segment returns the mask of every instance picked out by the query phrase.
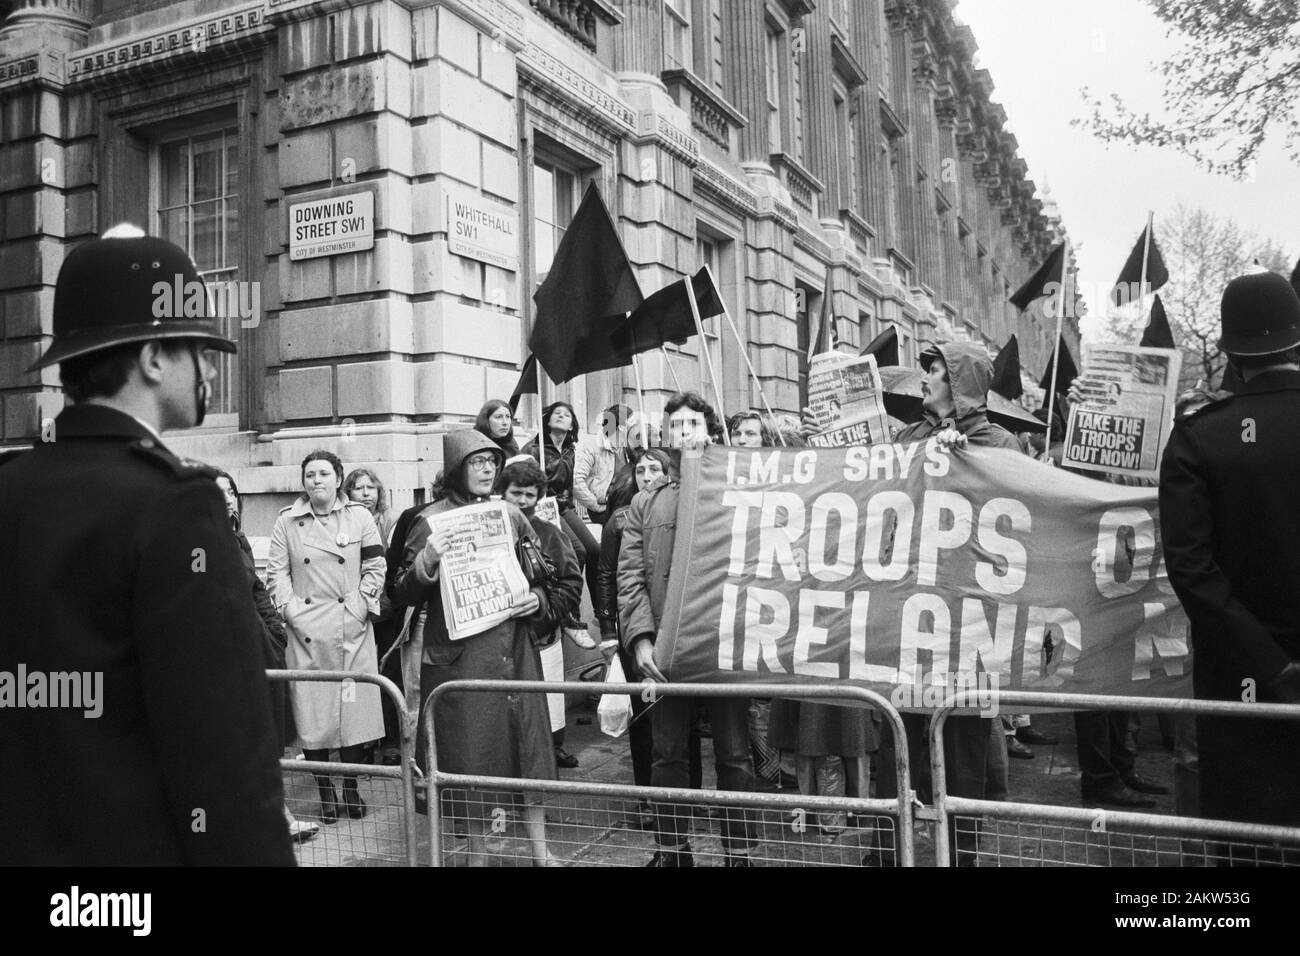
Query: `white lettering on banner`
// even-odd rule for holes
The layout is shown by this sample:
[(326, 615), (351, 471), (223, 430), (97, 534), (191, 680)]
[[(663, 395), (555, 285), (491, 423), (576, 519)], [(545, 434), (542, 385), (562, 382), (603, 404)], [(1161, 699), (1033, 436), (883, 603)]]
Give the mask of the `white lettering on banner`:
[(1160, 667), (1167, 675), (1178, 676), (1184, 673), (1186, 660), (1189, 654), (1188, 622), (1185, 616), (1172, 612), (1177, 609), (1161, 603), (1145, 602), (1144, 606), (1144, 621), (1135, 638), (1132, 677), (1134, 681), (1149, 679), (1158, 654)]
[[(1113, 598), (1137, 593), (1149, 582), (1155, 557), (1155, 524), (1150, 512), (1140, 508), (1119, 508), (1106, 511), (1099, 522), (1097, 546), (1103, 559), (1094, 564), (1097, 589), (1104, 597)], [(1126, 530), (1132, 531), (1133, 550), (1121, 560), (1121, 549), (1127, 551), (1124, 542), (1126, 537), (1120, 533)], [(1123, 582), (1119, 580), (1117, 573), (1121, 567), (1132, 569)], [(1104, 560), (1109, 553), (1110, 559)]]
[[(1073, 669), (1081, 651), (1081, 627), (1078, 618), (1067, 609), (1030, 606), (1023, 654), (1022, 679), (1026, 688), (1047, 687), (1058, 687), (1073, 675)], [(1043, 639), (1050, 636), (1052, 645), (1051, 660), (1046, 659)]]
[(962, 602), (958, 670), (965, 672), (974, 672), (981, 669), (994, 672), (1010, 674), (1018, 611), (1015, 604), (997, 604), (994, 629), (991, 634), (983, 600), (965, 597)]
[(723, 585), (723, 606), (719, 626), (718, 666), (723, 672), (733, 670), (735, 637), (734, 628), (737, 606), (738, 587), (732, 583), (728, 582)]
[[(933, 490), (925, 492), (923, 503), (920, 543), (917, 565), (918, 574), (917, 581), (920, 586), (934, 586), (937, 579), (939, 550), (958, 550), (970, 539), (972, 519), (972, 506), (966, 498), (955, 492)], [(942, 517), (945, 513), (952, 517), (952, 523), (945, 528)]]
[(799, 627), (796, 634), (793, 667), (795, 673), (807, 676), (837, 678), (841, 675), (838, 663), (831, 661), (812, 662), (811, 658), (815, 647), (824, 651), (830, 634), (829, 630), (815, 623), (817, 610), (822, 608), (842, 610), (845, 606), (845, 595), (843, 591), (829, 591), (801, 589), (799, 596)]
[[(910, 542), (915, 519), (912, 497), (901, 491), (889, 491), (876, 494), (869, 499), (864, 529), (863, 570), (866, 576), (875, 581), (900, 581), (909, 571), (910, 546), (905, 543), (901, 550), (894, 545), (900, 530), (904, 542)], [(886, 514), (890, 516), (888, 524), (884, 519)], [(888, 528), (890, 532), (886, 539), (885, 532)]]
[(886, 683), (893, 683), (897, 675), (896, 669), (888, 666), (866, 663), (868, 614), (870, 598), (870, 592), (863, 590), (853, 592), (853, 601), (850, 620), (849, 639), (849, 679)]
[(723, 494), (723, 506), (735, 508), (732, 532), (728, 573), (734, 576), (742, 573), (745, 562), (745, 548), (749, 523), (749, 509), (762, 507), (763, 496), (762, 492), (743, 492), (727, 490)]
[[(931, 665), (929, 669), (937, 673), (947, 672), (949, 668), (949, 654), (951, 630), (951, 616), (947, 605), (939, 595), (925, 593), (917, 593), (910, 596), (903, 605), (901, 621), (901, 637), (898, 671), (911, 674), (918, 667), (918, 651), (930, 652)], [(923, 618), (928, 615), (930, 620), (929, 631), (922, 628)]]
[[(830, 582), (845, 580), (851, 575), (855, 565), (855, 550), (858, 513), (856, 501), (849, 494), (832, 492), (821, 495), (814, 501), (812, 509), (812, 529), (809, 542), (808, 569), (811, 575), (819, 581)], [(827, 530), (831, 513), (835, 515), (838, 528), (838, 536), (833, 560), (828, 564), (826, 558)]]
[[(754, 587), (749, 587), (746, 592), (744, 628), (744, 648), (742, 665), (745, 670), (757, 672), (760, 657), (770, 673), (788, 673), (780, 662), (777, 649), (777, 641), (788, 633), (790, 621), (790, 606), (785, 596), (776, 590)], [(772, 616), (767, 622), (762, 620), (764, 609), (772, 611)]]
[(976, 565), (976, 582), (981, 588), (994, 594), (1005, 595), (1014, 594), (1023, 587), (1027, 576), (1028, 555), (1025, 547), (1020, 541), (1002, 534), (998, 527), (1000, 519), (1007, 518), (1011, 529), (1028, 535), (1031, 530), (1032, 519), (1026, 506), (1018, 500), (1007, 498), (995, 498), (988, 501), (980, 511), (977, 533), (978, 542), (982, 548), (1003, 559), (1005, 570), (999, 571), (995, 562), (982, 560)]
[[(780, 565), (786, 580), (796, 582), (801, 580), (801, 573), (794, 557), (793, 547), (804, 532), (805, 522), (805, 503), (798, 494), (791, 492), (765, 492), (763, 497), (756, 576), (760, 578), (773, 577), (773, 562)], [(785, 515), (785, 522), (781, 524), (776, 523), (778, 513)]]

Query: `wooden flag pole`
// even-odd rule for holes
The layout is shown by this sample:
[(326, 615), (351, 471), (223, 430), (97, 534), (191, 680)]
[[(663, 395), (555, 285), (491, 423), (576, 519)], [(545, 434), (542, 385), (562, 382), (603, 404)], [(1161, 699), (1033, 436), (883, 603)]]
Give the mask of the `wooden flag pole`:
[(1145, 298), (1147, 291), (1149, 256), (1153, 230), (1154, 211), (1149, 209), (1147, 226), (1145, 230), (1143, 256), (1139, 288), (1140, 312), (1145, 313)]
[[(730, 314), (721, 295), (722, 291), (718, 290), (719, 301), (722, 306), (724, 316), (731, 331), (736, 340), (747, 369), (758, 391), (760, 401), (768, 416), (772, 419), (774, 427), (777, 427), (776, 416), (767, 400), (760, 380), (756, 373), (749, 355), (747, 344), (741, 336), (737, 326)], [(706, 264), (705, 268), (716, 290), (717, 285), (713, 278), (710, 267)], [(778, 435), (783, 446), (785, 442), (778, 428)]]
[[(689, 303), (699, 339), (699, 347), (702, 363), (708, 370), (717, 404), (716, 410), (720, 419), (725, 423), (726, 417), (725, 410), (718, 382), (708, 352), (708, 345), (693, 288), (691, 277), (687, 276), (684, 280)], [(723, 430), (723, 440), (725, 445), (730, 445), (730, 440), (724, 423)]]
[(665, 362), (669, 370), (671, 376), (674, 382), (675, 389), (678, 393), (683, 391), (680, 380), (675, 371), (666, 348), (661, 344), (659, 348)]
[[(641, 440), (641, 446), (643, 450), (648, 449), (648, 441), (646, 429), (647, 425), (647, 418), (644, 401), (644, 394), (635, 329), (633, 329), (633, 351), (632, 360), (635, 384), (637, 392), (640, 423), (639, 428)], [(627, 312), (625, 316), (625, 321), (629, 320), (631, 312)]]
[(1058, 373), (1063, 319), (1065, 314), (1070, 245), (1066, 238), (1063, 249), (1060, 298), (1057, 310), (1051, 375), (1049, 379), (1049, 398), (1047, 420), (1048, 427), (1045, 454), (1050, 460), (1052, 435), (1054, 416), (1054, 407)]
[(537, 418), (538, 428), (537, 435), (539, 464), (544, 474), (545, 471), (545, 443), (543, 405), (543, 379), (549, 377), (542, 367), (540, 362), (537, 362)]

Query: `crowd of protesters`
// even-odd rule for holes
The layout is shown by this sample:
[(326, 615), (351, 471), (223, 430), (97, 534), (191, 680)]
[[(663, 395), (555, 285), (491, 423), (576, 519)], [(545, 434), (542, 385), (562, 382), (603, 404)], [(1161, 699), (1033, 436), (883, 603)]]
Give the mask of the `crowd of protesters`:
[[(236, 349), (207, 319), (134, 320), (151, 301), (152, 272), (199, 277), (182, 250), (133, 230), (112, 231), (70, 253), (58, 278), (52, 345), (35, 367), (58, 364), (70, 405), (55, 421), (58, 439), (0, 461), (0, 526), (11, 546), (0, 558), (7, 613), (0, 628), (0, 659), (102, 671), (117, 712), (103, 722), (18, 708), (0, 734), (5, 775), (0, 810), (28, 823), (7, 841), (3, 862), (289, 864), (288, 841), (370, 813), (353, 776), (325, 772), (333, 751), (347, 764), (396, 760), (399, 717), (371, 682), (292, 682), (263, 693), (265, 667), (393, 676), (412, 716), (438, 687), (458, 679), (543, 680), (567, 633), (579, 642), (585, 588), (606, 651), (633, 681), (664, 682), (655, 655), (675, 546), (683, 453), (713, 443), (770, 448), (800, 446), (813, 426), (745, 410), (725, 422), (700, 394), (680, 391), (665, 403), (662, 427), (620, 402), (606, 409), (592, 435), (583, 435), (573, 406), (557, 401), (543, 409), (541, 431), (520, 447), (509, 403), (489, 401), (473, 426), (447, 431), (432, 499), (395, 515), (376, 469), (346, 467), (331, 449), (314, 449), (300, 464), (301, 494), (274, 521), (264, 583), (256, 572), (234, 477), (169, 453), (159, 432), (202, 424), (215, 371), (206, 351)], [(1195, 392), (1181, 401), (1157, 482), (1165, 563), (1191, 625), (1196, 696), (1213, 700), (1300, 704), (1300, 554), (1295, 539), (1300, 503), (1289, 482), (1300, 463), (1300, 297), (1284, 278), (1264, 272), (1234, 279), (1223, 293), (1221, 349), (1229, 358), (1235, 393)], [(740, 792), (791, 785), (808, 794), (887, 797), (896, 793), (893, 737), (873, 711), (803, 701), (634, 697), (629, 746), (635, 784), (678, 789), (702, 786), (701, 739), (710, 735), (718, 789)], [(1175, 751), (1180, 812), (1243, 822), (1300, 826), (1300, 730), (1295, 723), (1204, 717), (1161, 724), (1162, 739)], [(543, 695), (463, 693), (442, 695), (434, 718), (439, 767), (455, 773), (549, 781), (577, 764)], [(895, 423), (892, 440), (992, 447), (1059, 463), (1064, 416), (1041, 414), (1045, 435), (1012, 434), (988, 418), (992, 365), (982, 347), (942, 342), (921, 353), (923, 404), (918, 420)], [(460, 641), (448, 633), (439, 571), (453, 541), (428, 518), (503, 499), (527, 593), (495, 626)], [(954, 716), (944, 742), (950, 795), (1008, 800), (1008, 756), (1033, 759), (1029, 745), (1054, 743), (1021, 717), (1006, 721)], [(1166, 788), (1137, 773), (1127, 714), (1084, 712), (1074, 718), (1084, 803), (1141, 809)], [(555, 865), (538, 795), (458, 792), (448, 804), (467, 832), (473, 863), (486, 863), (488, 822), (504, 800), (520, 805), (535, 865)], [(639, 822), (655, 834), (651, 867), (694, 866), (688, 821), (674, 806), (643, 801)], [(286, 803), (274, 753), (288, 745), (315, 763), (318, 807), (296, 819)], [(752, 811), (731, 810), (720, 825), (726, 866), (747, 867), (760, 836)], [(932, 795), (924, 716), (904, 716), (912, 780), (923, 801)], [(974, 831), (949, 840), (958, 862), (973, 860)], [(222, 840), (190, 826), (193, 807), (205, 808)], [(817, 820), (831, 834), (849, 824), (841, 813)], [(540, 511), (541, 498), (554, 500), (554, 525)], [(112, 508), (81, 493), (97, 484)], [(122, 292), (103, 309), (103, 288)], [(862, 862), (883, 862), (878, 846)]]
[[(674, 548), (682, 452), (727, 438), (734, 447), (794, 447), (815, 430), (808, 409), (801, 422), (747, 410), (723, 422), (700, 394), (684, 391), (666, 401), (661, 427), (620, 402), (604, 410), (593, 434), (582, 435), (572, 406), (555, 401), (542, 412), (543, 431), (519, 447), (512, 407), (495, 399), (484, 406), (473, 427), (448, 433), (433, 499), (394, 518), (376, 471), (359, 467), (343, 478), (343, 464), (329, 451), (312, 452), (302, 464), (303, 496), (282, 512), (272, 533), (267, 587), (258, 582), (239, 525), (238, 491), (229, 475), (220, 477), (265, 626), (267, 665), (378, 673), (381, 653), (404, 662), (386, 672), (405, 685), (411, 713), (442, 682), (464, 678), (542, 680), (544, 655), (562, 655), (560, 634), (586, 630), (580, 618), (584, 586), (608, 657), (617, 656), (630, 681), (664, 681), (654, 657)], [(669, 696), (652, 704), (633, 696), (628, 746), (636, 785), (681, 788), (702, 786), (701, 735), (711, 736), (718, 788), (731, 791), (796, 787), (804, 795), (894, 796), (894, 740), (870, 709), (794, 700), (699, 699)], [(452, 641), (447, 634), (437, 580), (440, 560), (451, 545), (445, 534), (432, 532), (428, 516), (498, 497), (507, 502), (531, 594), (508, 621), (470, 640)], [(556, 730), (542, 695), (461, 694), (443, 698), (435, 722), (441, 767), (456, 772), (549, 780), (579, 762), (563, 749), (563, 722)], [(919, 420), (893, 423), (893, 441), (935, 439), (945, 447), (993, 446), (1060, 464), (1064, 415), (1059, 412), (1044, 433), (1012, 433), (989, 419), (986, 403), (993, 367), (983, 347), (944, 342), (922, 352), (923, 402)], [(295, 683), (278, 720), (309, 759), (394, 759), (396, 714), (382, 715), (377, 692), (341, 709), (336, 685)], [(945, 739), (948, 794), (979, 799), (1009, 800), (1008, 756), (1032, 760), (1030, 744), (1052, 746), (1058, 739), (1031, 727), (1028, 718), (956, 716)], [(1168, 788), (1137, 773), (1130, 714), (1087, 711), (1074, 715), (1083, 803), (1145, 809)], [(1208, 796), (1197, 785), (1196, 720), (1161, 720), (1162, 741), (1177, 754), (1178, 810), (1282, 822), (1295, 812), (1248, 813), (1216, 762)], [(694, 866), (688, 820), (677, 807), (641, 802), (640, 824), (655, 833), (651, 867)], [(1261, 375), (1277, 377), (1280, 388), (1300, 391), (1300, 365), (1293, 345), (1289, 350), (1236, 359), (1250, 396)], [(747, 867), (759, 834), (752, 813), (733, 809), (721, 824), (726, 866)], [(914, 787), (923, 801), (931, 800), (926, 716), (904, 714)], [(468, 822), (472, 859), (483, 860), (484, 822), (503, 794), (468, 794), (452, 810)], [(366, 807), (347, 778), (339, 800), (328, 777), (319, 776), (320, 822), (365, 815)], [(540, 800), (518, 796), (537, 865), (553, 865)], [(1295, 700), (1295, 653), (1267, 685), (1274, 700)], [(1197, 414), (1226, 396), (1199, 392), (1180, 403), (1180, 425), (1205, 420)], [(954, 859), (972, 860), (977, 832), (952, 833)], [(1238, 745), (1242, 737), (1211, 720), (1210, 735), (1221, 763), (1226, 739)], [(1178, 432), (1169, 469), (1187, 469), (1189, 430)], [(1176, 549), (1169, 564), (1174, 587), (1186, 594), (1188, 570)], [(847, 827), (846, 814), (830, 812), (815, 821), (829, 835)], [(1205, 660), (1233, 656), (1201, 637), (1197, 653)], [(288, 817), (295, 837), (308, 837), (317, 824)], [(537, 504), (555, 498), (558, 524), (539, 516)], [(1184, 530), (1165, 527), (1174, 549), (1185, 548)], [(1188, 606), (1198, 635), (1198, 596)], [(1161, 486), (1162, 510), (1178, 507)], [(1196, 680), (1199, 692), (1214, 679), (1214, 671)], [(383, 741), (386, 749), (367, 755), (362, 748)], [(863, 863), (880, 863), (880, 854), (869, 851)]]

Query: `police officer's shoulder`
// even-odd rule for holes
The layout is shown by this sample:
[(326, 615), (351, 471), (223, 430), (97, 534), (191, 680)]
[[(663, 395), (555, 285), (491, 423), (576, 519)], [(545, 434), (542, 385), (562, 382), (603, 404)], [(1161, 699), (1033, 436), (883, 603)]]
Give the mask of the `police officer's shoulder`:
[(133, 456), (160, 469), (176, 480), (205, 479), (213, 482), (218, 476), (217, 470), (202, 462), (179, 457), (151, 437), (145, 437), (132, 442), (128, 446)]
[(1235, 392), (1213, 392), (1201, 391), (1190, 396), (1183, 395), (1176, 404), (1175, 417), (1175, 424), (1188, 424), (1212, 418), (1215, 412), (1223, 410), (1239, 397)]

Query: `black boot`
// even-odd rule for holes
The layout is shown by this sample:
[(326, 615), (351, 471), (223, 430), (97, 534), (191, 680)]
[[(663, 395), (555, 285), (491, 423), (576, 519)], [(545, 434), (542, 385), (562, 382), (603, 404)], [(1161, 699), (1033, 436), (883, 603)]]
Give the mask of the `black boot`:
[(331, 778), (318, 775), (316, 780), (320, 797), (320, 820), (326, 824), (335, 824), (338, 818), (338, 798), (333, 788)]
[(348, 778), (343, 781), (343, 799), (348, 817), (354, 819), (362, 819), (366, 814), (367, 808), (358, 791), (356, 778)]

